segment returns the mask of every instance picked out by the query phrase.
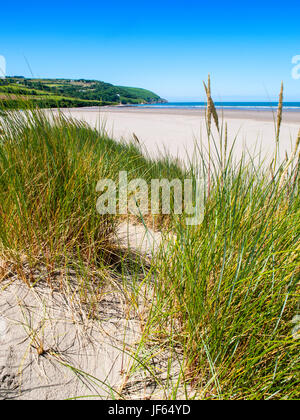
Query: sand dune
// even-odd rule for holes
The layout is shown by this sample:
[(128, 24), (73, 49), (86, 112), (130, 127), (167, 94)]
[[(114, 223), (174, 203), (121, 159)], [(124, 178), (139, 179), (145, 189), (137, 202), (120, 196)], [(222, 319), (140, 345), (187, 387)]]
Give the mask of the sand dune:
[[(133, 132), (151, 155), (158, 155), (167, 150), (173, 156), (186, 160), (193, 156), (195, 143), (201, 143), (207, 148), (206, 124), (203, 110), (167, 109), (162, 109), (127, 107), (107, 107), (104, 108), (66, 109), (64, 113), (73, 117), (87, 121), (91, 126), (100, 128), (104, 126), (109, 134), (116, 139), (132, 139)], [(274, 116), (271, 111), (257, 111), (225, 110), (224, 119), (228, 125), (229, 142), (232, 142), (236, 136), (236, 158), (244, 151), (257, 154), (261, 148), (263, 158), (264, 156), (268, 161), (275, 149), (275, 131)], [(294, 146), (300, 126), (300, 112), (285, 112), (281, 129), (280, 146), (280, 154), (281, 160), (285, 155), (285, 151), (289, 153)], [(216, 130), (214, 130), (214, 138), (218, 141)]]

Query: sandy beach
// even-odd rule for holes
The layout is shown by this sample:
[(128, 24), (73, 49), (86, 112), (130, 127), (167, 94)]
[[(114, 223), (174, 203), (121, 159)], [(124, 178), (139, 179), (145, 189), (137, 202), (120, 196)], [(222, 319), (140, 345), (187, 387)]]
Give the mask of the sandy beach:
[(299, 400), (300, 288), (300, 56), (299, 29), (300, 1), (280, 2), (169, 1), (133, 2), (86, 1), (83, 8), (60, 1), (42, 2), (33, 0), (28, 6), (12, 8), (10, 3), (2, 2), (0, 68), (0, 400), (100, 400), (100, 417), (124, 416), (139, 420), (168, 416), (187, 419), (201, 412), (201, 401), (240, 401)]
[[(137, 136), (140, 142), (152, 156), (157, 156), (166, 151), (175, 157), (185, 160), (192, 158), (196, 144), (202, 143), (207, 148), (207, 136), (204, 110), (190, 109), (167, 109), (144, 108), (120, 106), (120, 107), (86, 108), (67, 109), (62, 111), (67, 115), (84, 120), (94, 127), (105, 127), (109, 135), (118, 140), (122, 138), (129, 140), (133, 138), (133, 133)], [(272, 111), (248, 110), (236, 110), (228, 109), (224, 111), (219, 110), (219, 117), (228, 123), (229, 144), (236, 138), (235, 158), (239, 158), (243, 151), (257, 156), (261, 148), (262, 155), (268, 162), (275, 149), (275, 124), (273, 119), (277, 117)], [(283, 117), (280, 139), (280, 159), (284, 157), (286, 152), (290, 153), (295, 144), (300, 125), (300, 112), (294, 111), (285, 111)], [(213, 130), (214, 137), (218, 143), (217, 130)]]
[[(222, 287), (220, 281), (211, 282), (213, 290), (205, 302), (214, 302), (209, 311), (215, 310), (214, 296), (222, 290), (226, 299), (233, 299), (236, 306), (248, 311), (244, 320), (237, 310), (221, 304), (218, 310), (227, 317), (227, 331), (233, 324), (242, 325), (245, 337), (260, 323), (255, 333), (259, 336), (270, 323), (283, 315), (284, 305), (291, 307), (280, 333), (287, 337), (283, 355), (291, 349), (296, 356), (296, 346), (289, 336), (298, 338), (298, 315), (294, 317), (296, 290), (290, 291), (292, 277), (297, 275), (297, 263), (299, 208), (296, 171), (276, 175), (272, 184), (262, 182), (256, 171), (243, 165), (236, 176), (230, 168), (224, 172), (226, 199), (219, 198), (209, 208), (209, 223), (201, 224), (201, 236), (198, 229), (182, 229), (182, 220), (172, 222), (164, 228), (151, 229), (144, 223), (130, 217), (121, 223), (116, 217), (108, 232), (100, 214), (95, 218), (97, 200), (91, 178), (102, 164), (103, 169), (114, 167), (110, 174), (116, 178), (126, 165), (132, 171), (158, 176), (153, 164), (125, 145), (120, 146), (103, 136), (92, 136), (90, 131), (62, 120), (49, 124), (38, 115), (35, 130), (25, 117), (14, 141), (0, 141), (2, 161), (2, 196), (10, 200), (3, 214), (2, 244), (11, 243), (0, 256), (0, 400), (125, 399), (174, 399), (215, 398), (216, 392), (210, 389), (213, 380), (208, 376), (200, 387), (185, 379), (185, 368), (189, 357), (194, 358), (189, 346), (177, 338), (185, 333), (198, 343), (198, 337), (193, 335), (196, 322), (208, 328), (212, 343), (217, 342), (215, 320), (203, 312), (202, 298), (207, 292), (209, 279), (225, 267), (224, 254), (227, 258)], [(207, 146), (204, 112), (193, 110), (116, 107), (117, 108), (64, 109), (65, 115), (84, 121), (100, 130), (104, 128), (113, 138), (139, 141), (153, 156), (166, 152), (183, 160), (192, 159), (196, 142)], [(224, 117), (228, 123), (230, 142), (237, 136), (236, 159), (244, 151), (258, 151), (260, 147), (267, 160), (272, 159), (275, 148), (273, 114), (269, 112), (227, 110)], [(298, 136), (300, 113), (286, 112), (283, 119), (280, 147), (282, 157), (293, 148)], [(269, 347), (268, 363), (276, 345), (269, 339), (275, 328), (272, 324), (262, 346), (260, 340), (253, 340), (257, 348), (246, 349), (245, 361), (261, 358), (261, 352)], [(28, 218), (23, 218), (19, 197), (15, 193), (23, 174), (23, 167), (25, 175), (18, 194), (29, 188), (24, 198), (29, 214)], [(193, 329), (183, 329), (181, 319), (188, 314), (186, 308), (192, 308)], [(233, 384), (241, 373), (240, 363), (227, 367), (226, 382), (234, 366)], [(270, 284), (277, 303), (276, 312), (269, 303), (266, 311), (260, 310), (270, 299)], [(24, 251), (16, 260), (11, 251), (22, 239)], [(11, 113), (14, 118), (8, 127), (8, 134), (18, 123), (19, 114)], [(226, 255), (220, 247), (227, 235), (230, 246)], [(220, 184), (213, 180), (211, 191), (219, 197)], [(43, 218), (51, 225), (46, 232), (39, 227)], [(280, 357), (274, 357), (270, 377), (274, 374)], [(170, 333), (165, 320), (166, 312), (173, 325)], [(81, 259), (77, 259), (74, 244), (82, 249)], [(292, 379), (293, 365), (285, 367), (288, 377)], [(210, 372), (205, 358), (200, 372)], [(91, 250), (94, 260), (86, 259), (86, 250)], [(49, 207), (53, 197), (56, 207), (49, 213)], [(44, 248), (36, 250), (36, 236)], [(95, 231), (99, 237), (99, 247), (95, 247)], [(265, 373), (261, 382), (265, 394)], [(33, 241), (27, 221), (32, 225)], [(228, 352), (224, 352), (223, 362), (228, 359)], [(244, 396), (244, 381), (239, 395)], [(269, 185), (274, 185), (274, 192), (270, 193)], [(28, 183), (27, 174), (33, 175)]]

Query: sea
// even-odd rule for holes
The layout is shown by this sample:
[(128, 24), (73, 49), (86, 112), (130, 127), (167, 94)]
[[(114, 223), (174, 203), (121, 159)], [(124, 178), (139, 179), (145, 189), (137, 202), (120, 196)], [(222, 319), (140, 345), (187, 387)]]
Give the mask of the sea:
[[(215, 102), (216, 108), (227, 109), (253, 110), (263, 111), (264, 110), (276, 110), (278, 106), (278, 102)], [(198, 109), (205, 108), (208, 104), (205, 102), (169, 102), (167, 103), (147, 104), (131, 105), (136, 107), (151, 108), (162, 108), (166, 109), (170, 108), (187, 109)], [(283, 102), (283, 109), (287, 111), (300, 111), (300, 102)]]

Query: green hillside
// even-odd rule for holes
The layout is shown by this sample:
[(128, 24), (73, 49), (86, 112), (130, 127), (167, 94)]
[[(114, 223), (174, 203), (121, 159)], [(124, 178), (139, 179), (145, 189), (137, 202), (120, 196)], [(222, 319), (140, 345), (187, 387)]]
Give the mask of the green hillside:
[(166, 101), (154, 93), (146, 89), (118, 86), (100, 81), (93, 80), (47, 79), (27, 79), (20, 76), (16, 76), (0, 80), (0, 101), (3, 108), (16, 108), (27, 103), (37, 105), (40, 107), (73, 107), (94, 106), (123, 104), (159, 103)]
[(145, 89), (132, 87), (128, 87), (118, 86), (118, 88), (126, 90), (129, 94), (134, 95), (139, 98), (141, 98), (147, 103), (152, 103), (167, 102), (164, 100), (154, 93), (150, 91)]

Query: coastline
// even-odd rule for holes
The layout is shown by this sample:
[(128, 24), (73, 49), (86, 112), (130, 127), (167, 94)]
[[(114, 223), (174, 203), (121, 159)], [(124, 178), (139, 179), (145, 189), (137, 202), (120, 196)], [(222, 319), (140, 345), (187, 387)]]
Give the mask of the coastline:
[[(195, 142), (206, 144), (204, 115), (127, 112), (123, 109), (77, 110), (51, 111), (33, 113), (31, 121), (13, 111), (5, 121), (6, 129), (0, 142), (3, 202), (2, 249), (0, 257), (0, 274), (2, 279), (0, 306), (0, 399), (186, 399), (215, 399), (216, 391), (209, 376), (204, 377), (209, 387), (198, 386), (198, 371), (210, 374), (208, 361), (197, 331), (207, 328), (211, 355), (222, 358), (218, 365), (223, 398), (246, 399), (276, 397), (292, 399), (297, 380), (294, 374), (299, 326), (294, 309), (297, 304), (296, 290), (299, 205), (299, 161), (295, 152), (283, 171), (259, 170), (244, 159), (237, 162), (225, 158), (225, 167), (214, 169), (216, 153), (211, 153), (209, 162), (213, 175), (207, 183), (209, 196), (203, 198), (205, 217), (200, 225), (185, 229), (184, 219), (177, 213), (155, 223), (153, 217), (122, 219), (114, 213), (96, 214), (99, 190), (96, 182), (104, 176), (115, 184), (124, 170), (136, 179), (170, 179), (182, 181), (190, 176), (195, 183), (199, 180), (198, 166), (192, 175), (163, 157), (164, 148), (181, 157), (193, 158)], [(227, 118), (230, 131), (229, 144), (238, 128), (237, 150), (243, 153), (255, 145), (255, 135), (260, 132), (262, 143), (271, 158), (275, 146), (273, 122), (242, 118)], [(138, 136), (141, 147), (160, 154), (155, 162), (143, 158), (141, 149), (116, 142), (102, 132), (103, 127), (114, 132), (116, 139)], [(249, 331), (254, 331), (258, 339), (240, 349), (239, 358), (227, 363), (232, 337), (248, 339)], [(263, 364), (270, 364), (267, 374), (272, 379), (277, 366), (280, 371), (278, 390), (273, 389), (273, 379), (266, 390), (266, 371), (261, 372), (261, 355), (267, 350)], [(282, 127), (281, 146), (289, 145), (288, 136), (299, 124), (285, 122)], [(274, 336), (274, 322), (283, 315), (282, 307), (286, 307), (285, 319)], [(201, 355), (192, 378), (188, 368), (195, 359), (195, 352)], [(225, 320), (223, 336), (218, 330), (219, 319)], [(248, 366), (237, 384), (241, 371), (240, 360)], [(287, 365), (283, 356), (291, 353), (291, 362)], [(62, 113), (74, 117), (73, 121), (62, 117)], [(76, 119), (85, 120), (88, 124), (78, 124)], [(256, 161), (257, 155), (250, 155), (249, 160)], [(214, 345), (224, 339), (224, 346)], [(297, 137), (291, 137), (291, 147)], [(210, 316), (216, 310), (219, 317)], [(101, 132), (91, 130), (89, 124)], [(283, 378), (289, 378), (289, 387)]]
[[(132, 140), (134, 134), (150, 155), (155, 157), (167, 152), (174, 157), (187, 161), (193, 157), (196, 145), (201, 142), (206, 149), (208, 144), (204, 109), (189, 109), (130, 107), (123, 106), (117, 107), (108, 106), (101, 108), (75, 108), (61, 110), (65, 115), (85, 121), (90, 125), (99, 129), (105, 129), (110, 136), (117, 140), (123, 139)], [(236, 138), (236, 151), (235, 155), (237, 159), (246, 151), (264, 159), (268, 162), (275, 149), (275, 129), (276, 113), (269, 110), (237, 110), (227, 109), (225, 110), (218, 110), (220, 121), (226, 121), (228, 128), (229, 147)], [(280, 137), (279, 152), (280, 159), (284, 159), (286, 151), (288, 155), (294, 147), (300, 127), (300, 111), (284, 111)], [(219, 134), (213, 128), (213, 134), (216, 140)]]
[[(205, 108), (181, 108), (155, 107), (123, 105), (117, 105), (115, 106), (67, 108), (63, 109), (63, 111), (79, 112), (86, 111), (84, 112), (111, 113), (129, 113), (140, 114), (169, 115), (192, 116), (205, 117)], [(218, 108), (217, 110), (220, 116), (223, 115), (225, 119), (229, 118), (236, 119), (246, 119), (262, 121), (274, 121), (274, 115), (276, 119), (276, 110), (246, 109)], [(298, 123), (300, 126), (300, 109), (283, 109), (283, 122), (290, 123)]]

